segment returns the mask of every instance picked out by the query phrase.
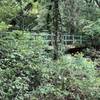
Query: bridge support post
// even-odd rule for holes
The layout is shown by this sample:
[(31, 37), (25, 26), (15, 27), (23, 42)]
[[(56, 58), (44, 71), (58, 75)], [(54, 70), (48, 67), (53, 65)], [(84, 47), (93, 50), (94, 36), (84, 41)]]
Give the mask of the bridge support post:
[(80, 44), (82, 44), (82, 36), (80, 36)]
[(75, 39), (74, 34), (72, 38), (73, 38), (73, 45), (75, 43)]

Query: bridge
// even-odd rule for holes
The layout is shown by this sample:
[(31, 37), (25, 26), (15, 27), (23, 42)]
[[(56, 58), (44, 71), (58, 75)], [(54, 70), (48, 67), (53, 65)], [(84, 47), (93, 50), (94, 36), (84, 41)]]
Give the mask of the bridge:
[[(85, 40), (83, 40), (83, 36), (81, 35), (75, 35), (77, 34), (72, 35), (65, 33), (64, 32), (61, 36), (62, 42), (61, 40), (61, 45), (62, 45), (66, 48), (75, 48), (76, 45), (82, 45), (83, 44)], [(47, 45), (52, 47), (54, 42), (54, 34), (50, 34), (46, 32), (41, 32), (41, 34), (39, 34), (35, 32), (31, 32), (31, 35), (34, 37), (32, 39), (36, 40), (37, 38), (37, 37), (41, 36), (39, 37), (43, 37), (44, 43)], [(10, 33), (8, 32), (1, 32), (4, 33)], [(9, 43), (12, 44), (12, 43), (13, 42)], [(59, 40), (58, 41), (59, 43)]]
[[(82, 45), (84, 41), (83, 38), (83, 36), (81, 35), (72, 35), (66, 34), (62, 34), (61, 38), (62, 38), (61, 44), (62, 43), (64, 45), (73, 45), (77, 44)], [(43, 38), (43, 39), (45, 42), (45, 44), (52, 45), (54, 40), (53, 41), (54, 35), (52, 34), (42, 33), (44, 34), (40, 33), (42, 34), (33, 34), (35, 40), (38, 36), (44, 37)], [(58, 41), (59, 43), (59, 40)]]

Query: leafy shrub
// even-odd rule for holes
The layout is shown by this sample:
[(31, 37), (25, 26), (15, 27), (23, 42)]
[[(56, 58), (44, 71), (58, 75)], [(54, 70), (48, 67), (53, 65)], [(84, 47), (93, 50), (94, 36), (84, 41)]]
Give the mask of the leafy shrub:
[(54, 62), (53, 62), (50, 60), (48, 60), (48, 62), (46, 64), (42, 65), (43, 81), (37, 90), (38, 96), (36, 96), (41, 98), (39, 99), (48, 100), (67, 100), (86, 100), (95, 99), (95, 94), (97, 91), (92, 87), (95, 87), (95, 66), (94, 68), (95, 64), (89, 59), (84, 58), (82, 54), (78, 54), (80, 55), (75, 55), (74, 57), (70, 55), (65, 56), (61, 57), (58, 61)]
[(38, 64), (41, 60), (41, 58), (38, 62), (38, 58), (39, 60), (42, 49), (43, 43), (41, 42), (39, 42), (43, 40), (39, 37), (39, 39), (37, 40), (34, 40), (34, 37), (32, 38), (30, 33), (23, 32), (19, 31), (13, 31), (15, 32), (11, 32), (3, 33), (1, 34), (0, 43), (0, 56), (1, 54), (0, 61), (0, 95), (0, 99), (5, 100), (22, 100), (29, 99), (31, 94), (32, 94), (32, 91), (38, 87), (42, 81), (42, 75), (41, 70), (38, 65)]
[(52, 100), (86, 100), (90, 100), (90, 99), (94, 100), (98, 100), (99, 96), (100, 96), (98, 92), (100, 88), (96, 87), (95, 80), (96, 79), (95, 74), (95, 64), (89, 59), (84, 58), (82, 53), (80, 54), (72, 56), (71, 55), (63, 56), (58, 60), (53, 62), (51, 58), (46, 58), (44, 51), (44, 45), (43, 41), (41, 37), (35, 37), (38, 39), (34, 40), (34, 38), (30, 33), (18, 31), (13, 31), (13, 32), (2, 34), (0, 40), (0, 91), (0, 99), (3, 100)]
[(1, 22), (0, 25), (0, 31), (6, 31), (9, 27), (10, 29), (11, 25), (7, 25), (5, 22)]

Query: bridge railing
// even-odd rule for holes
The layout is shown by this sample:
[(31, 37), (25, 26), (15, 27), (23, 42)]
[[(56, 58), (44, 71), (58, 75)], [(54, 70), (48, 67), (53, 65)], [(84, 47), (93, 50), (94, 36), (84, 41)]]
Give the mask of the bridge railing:
[[(66, 34), (62, 35), (61, 39), (62, 37), (62, 42), (64, 45), (73, 44), (77, 43), (82, 44), (83, 40), (83, 39), (82, 35), (71, 35)], [(43, 38), (45, 41), (45, 43), (51, 43), (52, 44), (54, 40), (53, 41), (54, 35), (52, 34), (34, 34), (33, 37), (34, 35), (34, 39), (37, 39), (35, 38), (39, 36), (43, 37)], [(59, 41), (59, 40), (58, 39), (58, 41)]]
[[(76, 43), (81, 44), (86, 40), (83, 40), (83, 36), (81, 35), (70, 35), (66, 33), (61, 35), (63, 36), (61, 37), (62, 39), (62, 44), (67, 45), (75, 44)], [(44, 38), (43, 39), (45, 42), (45, 44), (51, 44), (52, 45), (54, 41), (54, 34), (53, 33), (51, 34), (45, 33), (47, 32), (42, 32), (41, 34), (33, 33), (32, 34), (32, 35), (35, 41), (39, 35), (40, 36)], [(5, 32), (4, 31), (4, 33), (5, 33)], [(6, 31), (6, 33), (7, 33), (7, 32)], [(59, 40), (58, 41), (59, 43)]]

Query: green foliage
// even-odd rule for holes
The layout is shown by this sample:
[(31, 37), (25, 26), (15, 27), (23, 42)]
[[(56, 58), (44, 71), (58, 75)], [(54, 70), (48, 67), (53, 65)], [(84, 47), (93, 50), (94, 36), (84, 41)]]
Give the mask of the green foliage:
[[(1, 76), (0, 81), (0, 99), (5, 100), (5, 99), (8, 100), (14, 99), (19, 100), (29, 99), (32, 92), (42, 81), (41, 78), (42, 80), (41, 70), (40, 70), (38, 65), (40, 61), (36, 60), (40, 57), (42, 47), (43, 45), (42, 41), (40, 37), (38, 38), (37, 36), (37, 40), (41, 40), (40, 41), (40, 42), (39, 42), (35, 40), (34, 42), (34, 37), (32, 38), (31, 34), (27, 32), (17, 31), (13, 31), (15, 32), (8, 32), (0, 34), (1, 35), (0, 42), (0, 78)], [(39, 49), (39, 51), (36, 51), (36, 49)]]
[(84, 32), (88, 35), (95, 37), (100, 35), (100, 19), (96, 20), (98, 21), (88, 21), (86, 26), (83, 28), (83, 32)]
[(51, 100), (50, 98), (52, 97), (53, 100), (60, 100), (58, 99), (66, 100), (63, 98), (67, 98), (69, 100), (70, 100), (69, 98), (73, 98), (73, 100), (76, 100), (78, 95), (81, 100), (85, 99), (88, 100), (90, 99), (88, 98), (92, 98), (93, 99), (95, 94), (94, 93), (92, 97), (91, 93), (93, 92), (91, 88), (95, 86), (95, 71), (93, 62), (90, 60), (85, 59), (82, 55), (75, 55), (75, 57), (73, 57), (70, 55), (62, 57), (57, 62), (47, 61), (50, 62), (46, 64), (45, 67), (42, 67), (43, 74), (43, 78), (44, 80), (42, 84), (39, 89), (41, 97), (42, 99), (43, 95), (43, 94), (47, 96), (44, 97), (45, 100)]
[(35, 41), (34, 38), (29, 32), (18, 31), (15, 31), (11, 32), (1, 33), (0, 44), (0, 94), (0, 99), (5, 100), (10, 100), (14, 99), (19, 100), (30, 100), (30, 98), (37, 100), (39, 99), (48, 100), (59, 100), (64, 100), (73, 98), (73, 100), (77, 100), (79, 98), (82, 100), (86, 99), (87, 100), (94, 99), (96, 100), (97, 96), (94, 95), (99, 91), (95, 89), (95, 70), (94, 68), (95, 64), (89, 59), (84, 58), (82, 54), (77, 55), (73, 56), (69, 55), (61, 57), (59, 60), (54, 62), (51, 58), (46, 58), (46, 56), (44, 50), (44, 43), (41, 37), (36, 37)]
[(4, 0), (6, 1), (1, 0), (0, 3), (0, 13), (1, 11), (0, 16), (0, 21), (7, 21), (8, 22), (10, 18), (14, 17), (16, 14), (16, 12), (17, 14), (20, 8), (19, 6), (18, 8), (18, 6), (15, 1), (16, 0)]
[(7, 25), (5, 22), (1, 22), (0, 25), (0, 31), (7, 31), (7, 29), (11, 27), (11, 25)]
[[(73, 56), (69, 55), (61, 56), (57, 61), (53, 61), (51, 57), (51, 52), (47, 58), (47, 54), (44, 49), (52, 50), (53, 48), (44, 45), (44, 41), (41, 36), (36, 36), (28, 31), (21, 31), (24, 30), (28, 30), (30, 28), (36, 30), (47, 29), (47, 26), (49, 26), (49, 31), (53, 30), (52, 22), (53, 16), (52, 10), (56, 10), (53, 7), (53, 1), (51, 0), (0, 0), (0, 32), (1, 30), (0, 37), (0, 100), (100, 100), (100, 89), (99, 80), (100, 80), (97, 76), (95, 68), (95, 63), (90, 59), (86, 59), (83, 54), (77, 54)], [(59, 12), (59, 16), (61, 20), (59, 27), (62, 27), (62, 32), (75, 33), (85, 33), (86, 37), (91, 36), (92, 40), (91, 43), (95, 39), (97, 45), (97, 38), (100, 45), (99, 35), (100, 37), (100, 13), (99, 15), (100, 10), (95, 2), (87, 3), (81, 0), (59, 0), (58, 6)], [(32, 10), (28, 14), (25, 12), (25, 18), (18, 16), (19, 12), (21, 12), (26, 5), (32, 1), (33, 6)], [(5, 23), (10, 23), (11, 19), (16, 18), (17, 15), (18, 17), (19, 24), (18, 22), (14, 27), (14, 29), (19, 28), (23, 30), (17, 30), (10, 32), (6, 32), (11, 26)], [(99, 55), (97, 59), (94, 60), (99, 64)], [(49, 17), (49, 23), (47, 22)], [(20, 27), (22, 24), (22, 28)]]

